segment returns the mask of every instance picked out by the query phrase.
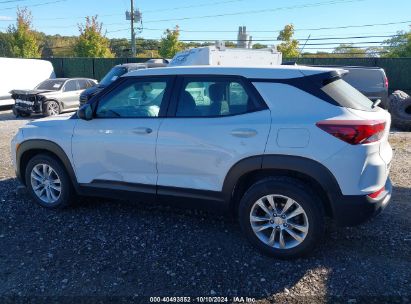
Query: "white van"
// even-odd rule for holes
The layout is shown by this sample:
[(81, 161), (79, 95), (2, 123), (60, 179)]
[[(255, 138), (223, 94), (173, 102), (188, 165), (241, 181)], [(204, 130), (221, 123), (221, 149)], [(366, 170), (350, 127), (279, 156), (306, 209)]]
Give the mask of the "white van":
[(14, 101), (11, 97), (10, 91), (17, 89), (32, 89), (37, 85), (43, 81), (50, 78), (55, 78), (54, 70), (51, 62), (45, 60), (31, 59), (3, 58), (0, 58), (0, 106), (13, 105)]

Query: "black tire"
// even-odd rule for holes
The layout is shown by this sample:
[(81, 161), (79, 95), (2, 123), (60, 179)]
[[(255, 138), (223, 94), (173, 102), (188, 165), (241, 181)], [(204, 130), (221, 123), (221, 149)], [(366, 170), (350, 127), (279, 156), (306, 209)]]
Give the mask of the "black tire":
[[(306, 255), (311, 252), (317, 243), (323, 237), (325, 218), (323, 206), (321, 200), (316, 193), (311, 190), (306, 184), (296, 179), (288, 177), (274, 177), (262, 180), (252, 185), (246, 192), (242, 198), (239, 205), (239, 219), (241, 227), (245, 235), (252, 245), (258, 249), (263, 253), (270, 256), (283, 259), (288, 259), (300, 257)], [(308, 220), (308, 231), (302, 242), (294, 247), (286, 249), (275, 248), (261, 241), (254, 232), (250, 220), (250, 215), (253, 206), (260, 198), (271, 194), (282, 195), (290, 198), (299, 204), (303, 209)], [(289, 234), (284, 237), (292, 237)]]
[[(58, 160), (53, 157), (46, 154), (38, 154), (31, 159), (28, 163), (25, 172), (25, 176), (26, 186), (29, 192), (32, 197), (37, 203), (43, 207), (50, 209), (59, 209), (64, 208), (70, 205), (72, 201), (74, 194), (74, 190), (68, 175), (64, 167)], [(58, 198), (55, 202), (49, 203), (44, 202), (34, 191), (32, 182), (31, 178), (31, 174), (34, 167), (40, 164), (45, 164), (51, 167), (56, 173), (60, 181), (61, 192)]]
[(392, 94), (390, 96), (389, 112), (391, 113), (393, 126), (401, 130), (407, 131), (411, 131), (411, 98), (409, 95), (402, 91), (397, 90)]
[(43, 105), (43, 114), (46, 116), (53, 116), (57, 115), (61, 113), (61, 109), (59, 104), (57, 101), (53, 100), (47, 100), (49, 101), (45, 101)]

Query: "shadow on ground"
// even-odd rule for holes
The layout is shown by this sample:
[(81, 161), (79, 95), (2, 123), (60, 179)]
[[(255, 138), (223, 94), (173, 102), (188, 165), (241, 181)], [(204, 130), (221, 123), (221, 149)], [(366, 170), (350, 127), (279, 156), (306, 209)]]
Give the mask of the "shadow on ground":
[[(409, 206), (402, 219), (391, 221), (399, 206), (396, 201), (411, 192), (408, 188), (398, 188), (393, 202), (381, 216), (363, 226), (351, 228), (337, 228), (331, 225), (327, 230), (325, 240), (310, 257), (291, 261), (281, 261), (266, 257), (251, 248), (243, 237), (235, 220), (199, 211), (173, 208), (162, 205), (125, 202), (87, 198), (81, 199), (75, 207), (59, 211), (50, 211), (37, 206), (24, 194), (16, 194), (17, 181), (13, 179), (0, 181), (0, 295), (47, 296), (121, 296), (130, 297), (142, 295), (149, 296), (251, 296), (261, 299), (268, 298), (277, 293), (283, 292), (278, 299), (290, 292), (298, 297), (312, 292), (325, 300), (334, 296), (393, 295), (397, 292), (404, 294), (408, 290), (411, 271), (410, 241), (406, 242), (404, 238), (409, 236), (410, 212)], [(404, 229), (406, 234), (397, 234)]]

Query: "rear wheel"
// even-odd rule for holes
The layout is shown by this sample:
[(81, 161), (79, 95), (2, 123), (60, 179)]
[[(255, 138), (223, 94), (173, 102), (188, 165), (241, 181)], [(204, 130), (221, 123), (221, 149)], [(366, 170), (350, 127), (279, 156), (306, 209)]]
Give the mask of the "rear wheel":
[(321, 201), (317, 195), (313, 192), (303, 183), (296, 179), (285, 177), (274, 177), (257, 182), (251, 186), (241, 200), (239, 208), (239, 217), (241, 227), (251, 244), (264, 253), (274, 257), (283, 258), (293, 258), (305, 255), (311, 251), (323, 234), (324, 228), (324, 213)]
[(25, 173), (26, 185), (31, 195), (36, 202), (42, 206), (50, 209), (63, 208), (69, 205), (72, 197), (73, 191), (69, 178), (63, 166), (54, 158), (48, 155), (40, 154), (32, 158), (27, 165)]
[(60, 114), (60, 108), (59, 103), (53, 100), (49, 100), (44, 103), (44, 115), (49, 116), (54, 116)]

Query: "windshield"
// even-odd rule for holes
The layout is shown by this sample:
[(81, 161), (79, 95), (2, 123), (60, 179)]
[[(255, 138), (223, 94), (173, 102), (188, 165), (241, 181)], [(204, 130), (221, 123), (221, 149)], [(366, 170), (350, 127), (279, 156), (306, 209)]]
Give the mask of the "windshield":
[(339, 104), (344, 107), (360, 110), (367, 111), (373, 111), (373, 102), (356, 89), (342, 79), (338, 79), (322, 87), (322, 90)]
[(127, 72), (127, 69), (124, 67), (114, 67), (116, 68), (112, 68), (104, 77), (100, 82), (99, 84), (105, 86), (107, 86), (117, 79), (117, 78), (121, 76)]
[(35, 89), (40, 90), (45, 90), (56, 91), (60, 90), (65, 81), (64, 80), (60, 80), (52, 79), (50, 80), (45, 80), (35, 87)]

